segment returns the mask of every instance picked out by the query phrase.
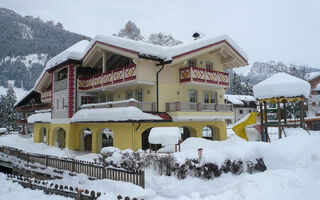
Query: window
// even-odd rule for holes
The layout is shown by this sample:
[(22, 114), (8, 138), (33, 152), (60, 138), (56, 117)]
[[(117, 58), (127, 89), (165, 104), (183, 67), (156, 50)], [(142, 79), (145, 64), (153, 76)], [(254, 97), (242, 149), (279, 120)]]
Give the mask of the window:
[(143, 102), (143, 90), (142, 89), (138, 89), (137, 91), (136, 89), (136, 99), (141, 102)]
[(107, 97), (107, 102), (113, 102), (113, 94), (108, 94)]
[(65, 107), (64, 97), (62, 97), (61, 100), (61, 107), (62, 105), (61, 109), (64, 109)]
[(98, 97), (94, 96), (81, 96), (81, 105), (85, 104), (96, 103), (98, 102)]
[(126, 99), (128, 99), (133, 98), (133, 94), (132, 90), (128, 90), (127, 92), (126, 90)]
[(190, 90), (189, 93), (189, 101), (195, 103), (197, 102), (197, 91), (195, 90)]
[(239, 111), (239, 114), (243, 114), (243, 110), (241, 108)]
[(61, 70), (57, 73), (57, 77), (56, 80), (58, 81), (62, 80), (67, 79), (67, 76), (68, 70), (69, 69), (65, 68)]
[(205, 91), (204, 94), (204, 103), (216, 103), (216, 94), (215, 92)]
[(206, 67), (205, 65), (206, 69), (207, 70), (213, 71), (213, 63), (211, 62), (206, 62)]
[(189, 60), (188, 61), (188, 67), (196, 67), (196, 59), (191, 59)]
[(56, 110), (59, 110), (59, 98), (56, 98)]
[(103, 103), (101, 102), (106, 102), (106, 97), (107, 96), (104, 95), (100, 96), (100, 102)]
[(212, 138), (212, 129), (211, 128), (206, 126), (206, 127), (203, 128), (202, 133), (202, 137), (205, 138)]
[(88, 98), (84, 96), (82, 96), (81, 99), (81, 105), (86, 104), (88, 104)]

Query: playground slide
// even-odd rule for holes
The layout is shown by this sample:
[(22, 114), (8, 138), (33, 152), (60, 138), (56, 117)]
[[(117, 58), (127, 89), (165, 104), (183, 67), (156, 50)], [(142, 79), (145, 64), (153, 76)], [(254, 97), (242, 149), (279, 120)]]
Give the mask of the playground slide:
[(259, 113), (253, 112), (251, 112), (248, 117), (244, 120), (243, 121), (241, 120), (233, 126), (233, 130), (236, 134), (238, 136), (248, 141), (247, 134), (246, 136), (245, 128), (247, 125), (251, 125), (256, 123), (256, 118), (258, 114)]

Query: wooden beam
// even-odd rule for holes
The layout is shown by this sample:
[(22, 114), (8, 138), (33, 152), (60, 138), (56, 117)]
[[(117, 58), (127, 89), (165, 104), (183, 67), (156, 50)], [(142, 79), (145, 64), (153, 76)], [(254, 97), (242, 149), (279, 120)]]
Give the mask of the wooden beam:
[(117, 62), (120, 56), (121, 55), (114, 54), (110, 60), (108, 64), (109, 69), (114, 69), (113, 65)]
[(277, 102), (277, 111), (278, 125), (278, 130), (279, 138), (280, 140), (282, 136), (281, 132), (282, 134), (281, 125), (281, 111), (280, 104), (280, 100), (278, 97)]
[(263, 106), (261, 100), (260, 103), (260, 118), (261, 122), (260, 120), (261, 126), (261, 132), (260, 130), (261, 137), (261, 141), (265, 140), (263, 139), (264, 131), (263, 132), (264, 127), (264, 123), (263, 110)]
[(222, 47), (219, 52), (219, 53), (222, 57), (227, 58), (231, 57), (230, 53), (228, 51), (225, 47)]

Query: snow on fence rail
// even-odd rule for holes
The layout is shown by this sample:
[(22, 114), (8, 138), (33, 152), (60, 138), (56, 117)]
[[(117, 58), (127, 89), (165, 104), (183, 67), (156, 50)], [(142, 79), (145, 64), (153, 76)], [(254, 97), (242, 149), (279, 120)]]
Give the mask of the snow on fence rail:
[[(73, 198), (77, 200), (95, 200), (106, 193), (97, 192), (92, 190), (90, 191), (87, 189), (81, 189), (74, 187), (65, 185), (61, 185), (53, 183), (49, 181), (38, 180), (36, 179), (31, 179), (27, 177), (14, 175), (12, 174), (7, 174), (7, 180), (9, 180), (13, 182), (17, 182), (25, 188), (35, 189), (42, 190), (47, 194), (54, 194), (67, 197)], [(122, 195), (118, 195), (116, 199), (122, 199)], [(130, 198), (126, 196), (124, 199), (126, 199), (130, 200)], [(132, 200), (137, 200), (137, 198), (132, 198)]]
[(33, 163), (39, 163), (47, 167), (52, 167), (61, 170), (67, 170), (76, 173), (82, 173), (87, 175), (87, 176), (99, 179), (109, 179), (119, 181), (129, 182), (139, 186), (145, 189), (145, 175), (144, 171), (140, 170), (126, 170), (113, 168), (109, 168), (99, 164), (91, 162), (72, 159), (66, 158), (60, 158), (53, 156), (38, 154), (31, 153), (27, 153), (21, 150), (10, 147), (0, 146), (0, 152), (12, 156), (14, 156), (22, 160)]

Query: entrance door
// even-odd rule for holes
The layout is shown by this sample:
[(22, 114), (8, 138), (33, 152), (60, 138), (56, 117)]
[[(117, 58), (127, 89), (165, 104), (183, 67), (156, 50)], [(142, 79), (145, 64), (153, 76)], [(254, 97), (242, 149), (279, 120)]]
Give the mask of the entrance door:
[(84, 150), (87, 151), (91, 151), (92, 147), (92, 135), (86, 135), (84, 139)]

